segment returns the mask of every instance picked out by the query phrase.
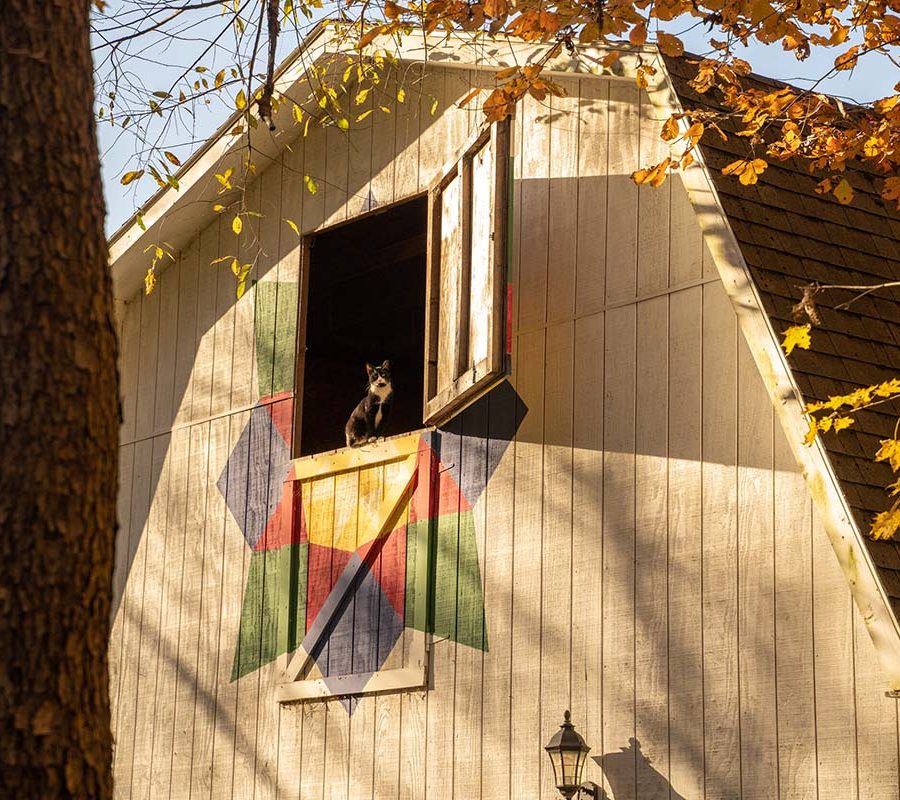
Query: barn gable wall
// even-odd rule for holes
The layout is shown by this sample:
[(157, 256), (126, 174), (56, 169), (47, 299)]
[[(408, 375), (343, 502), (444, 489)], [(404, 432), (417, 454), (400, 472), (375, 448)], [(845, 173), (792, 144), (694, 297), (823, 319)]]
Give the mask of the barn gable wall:
[[(216, 218), (179, 256), (151, 297), (134, 297), (122, 320), (123, 429), (115, 613), (110, 653), (117, 797), (486, 798), (554, 795), (544, 745), (567, 708), (604, 768), (590, 763), (588, 775), (616, 798), (735, 797), (896, 796), (898, 785), (896, 706), (882, 694), (872, 647), (775, 416), (679, 180), (657, 190), (635, 187), (627, 176), (657, 156), (660, 118), (629, 80), (565, 78), (568, 97), (525, 101), (515, 121), (512, 384), (519, 402), (494, 397), (463, 412), (457, 432), (479, 440), (463, 470), (479, 471), (498, 452), (499, 464), (474, 509), (474, 534), (484, 615), (473, 615), (464, 580), (441, 582), (450, 627), (483, 626), (484, 650), (456, 635), (434, 636), (431, 691), (362, 698), (352, 716), (339, 701), (282, 707), (274, 701), (275, 661), (265, 661), (266, 632), (258, 632), (260, 668), (234, 671), (248, 592), (265, 608), (269, 562), (253, 560), (246, 531), (261, 529), (259, 505), (268, 508), (287, 444), (300, 265), (299, 240), (281, 217), (309, 231), (422, 191), (478, 123), (478, 112), (454, 106), (482, 76), (467, 69), (413, 68), (406, 76), (407, 101), (345, 133), (315, 128), (263, 172), (247, 199), (264, 217), (246, 219), (262, 248), (255, 287), (236, 303), (229, 265), (207, 266), (217, 256), (244, 256), (226, 218)], [(260, 459), (272, 480), (256, 481)], [(304, 187), (305, 174), (317, 181), (315, 195)]]

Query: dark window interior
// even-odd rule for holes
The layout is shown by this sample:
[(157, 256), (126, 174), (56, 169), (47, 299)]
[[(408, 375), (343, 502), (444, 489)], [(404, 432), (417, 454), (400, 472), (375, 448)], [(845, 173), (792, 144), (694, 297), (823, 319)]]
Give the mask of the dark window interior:
[(389, 436), (422, 428), (422, 416), (427, 200), (424, 196), (322, 233), (311, 240), (307, 314), (300, 456), (345, 447), (344, 426), (351, 412), (364, 395), (367, 387), (366, 363), (380, 364), (386, 359), (391, 360), (394, 397), (392, 412), (384, 434)]

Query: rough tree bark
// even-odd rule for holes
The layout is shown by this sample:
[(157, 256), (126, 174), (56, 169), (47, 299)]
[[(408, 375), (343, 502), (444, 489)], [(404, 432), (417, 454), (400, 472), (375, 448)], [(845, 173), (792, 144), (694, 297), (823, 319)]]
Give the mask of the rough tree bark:
[(89, 0), (3, 0), (0, 27), (0, 530), (0, 798), (78, 797), (103, 799), (111, 796), (109, 704), (106, 656), (114, 543), (118, 412), (115, 337), (103, 225), (104, 212), (92, 110), (93, 94), (88, 25)]

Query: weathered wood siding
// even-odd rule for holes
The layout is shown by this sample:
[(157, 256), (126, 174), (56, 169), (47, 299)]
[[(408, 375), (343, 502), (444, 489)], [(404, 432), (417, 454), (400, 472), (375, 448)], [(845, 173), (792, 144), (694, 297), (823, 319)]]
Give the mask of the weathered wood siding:
[[(110, 654), (118, 798), (501, 798), (554, 796), (544, 747), (566, 708), (604, 766), (589, 764), (588, 774), (614, 798), (884, 798), (898, 796), (898, 722), (896, 704), (882, 695), (873, 649), (786, 443), (678, 179), (657, 190), (634, 187), (628, 175), (655, 156), (660, 121), (630, 82), (583, 77), (564, 80), (569, 97), (525, 103), (515, 122), (513, 384), (520, 402), (498, 393), (463, 413), (455, 433), (477, 439), (458, 468), (476, 474), (500, 460), (473, 514), (479, 592), (453, 572), (466, 559), (459, 530), (443, 530), (436, 589), (444, 634), (433, 637), (431, 691), (362, 698), (352, 716), (338, 700), (288, 707), (276, 704), (270, 630), (242, 639), (241, 616), (265, 613), (277, 564), (249, 548), (246, 530), (260, 531), (259, 506), (273, 506), (289, 430), (300, 240), (279, 218), (292, 218), (305, 232), (423, 190), (477, 123), (477, 112), (453, 107), (479, 76), (468, 69), (412, 69), (406, 76), (409, 99), (389, 116), (377, 113), (349, 134), (315, 129), (262, 174), (247, 201), (265, 217), (247, 219), (261, 246), (256, 287), (236, 303), (231, 270), (208, 263), (236, 246), (227, 221), (213, 220), (162, 277), (157, 292), (129, 303), (122, 324), (123, 423), (115, 614)], [(259, 485), (258, 458), (274, 478)], [(304, 190), (304, 174), (319, 182), (316, 195)]]

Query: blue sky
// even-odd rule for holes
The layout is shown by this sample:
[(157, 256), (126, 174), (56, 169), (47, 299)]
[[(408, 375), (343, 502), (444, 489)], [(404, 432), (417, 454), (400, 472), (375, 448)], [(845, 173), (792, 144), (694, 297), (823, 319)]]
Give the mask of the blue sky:
[[(119, 180), (125, 171), (139, 168), (138, 144), (132, 135), (102, 121), (98, 128), (103, 174), (103, 187), (107, 205), (107, 233), (112, 235), (157, 188), (150, 175), (126, 187)], [(204, 38), (211, 38), (207, 31), (218, 31), (213, 20), (209, 20), (181, 40), (134, 50), (136, 57), (131, 58), (129, 80), (148, 95), (155, 90), (167, 91), (183, 71), (179, 65), (189, 63), (204, 46)], [(231, 95), (224, 93), (212, 96), (210, 103), (169, 122), (167, 130), (161, 131), (161, 121), (152, 129), (162, 145), (183, 160), (213, 132), (233, 109)], [(776, 46), (756, 45), (749, 46), (743, 55), (758, 73), (807, 87), (831, 70), (836, 51), (816, 51), (803, 63)], [(885, 59), (863, 59), (853, 72), (833, 73), (819, 84), (818, 90), (857, 102), (866, 102), (893, 93), (893, 86), (900, 78), (900, 72)], [(225, 36), (219, 48), (214, 48), (202, 63), (210, 69), (206, 77), (222, 67), (230, 67), (229, 51), (235, 44)], [(698, 27), (681, 35), (687, 48), (698, 53), (707, 51), (706, 32)], [(284, 57), (297, 44), (297, 33), (284, 37), (280, 57)], [(678, 30), (677, 21), (668, 26), (673, 32)], [(191, 80), (203, 77), (192, 73)]]

